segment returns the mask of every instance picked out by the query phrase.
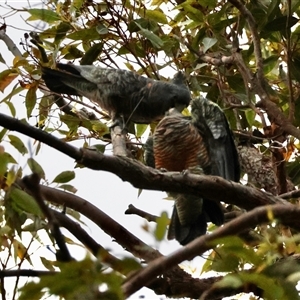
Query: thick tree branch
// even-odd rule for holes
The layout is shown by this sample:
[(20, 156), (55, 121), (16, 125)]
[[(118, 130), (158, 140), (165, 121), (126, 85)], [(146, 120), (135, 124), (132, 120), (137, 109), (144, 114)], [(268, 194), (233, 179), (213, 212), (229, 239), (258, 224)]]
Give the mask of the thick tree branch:
[(77, 223), (64, 214), (55, 210), (49, 208), (59, 223), (61, 227), (63, 227), (69, 231), (72, 234), (84, 245), (97, 257), (100, 257), (102, 262), (106, 264), (115, 270), (125, 275), (126, 273), (123, 267), (121, 260), (111, 254), (104, 248), (99, 244)]
[(259, 207), (239, 217), (219, 228), (209, 235), (201, 236), (172, 254), (166, 257), (159, 258), (152, 262), (145, 268), (138, 272), (123, 285), (123, 291), (126, 297), (137, 291), (146, 284), (150, 283), (155, 278), (176, 265), (185, 260), (190, 260), (193, 258), (202, 254), (215, 246), (214, 240), (215, 241), (220, 238), (232, 235), (236, 235), (249, 227), (253, 227), (260, 223), (274, 221), (275, 218), (279, 219), (283, 222), (297, 221), (300, 217), (300, 209), (295, 206), (273, 205), (274, 206)]
[(296, 198), (300, 197), (300, 190), (293, 190), (293, 191), (285, 193), (280, 195), (281, 198), (284, 199)]
[(6, 45), (8, 49), (15, 57), (19, 57), (22, 58), (22, 53), (21, 53), (16, 45), (5, 32), (5, 29), (1, 30), (0, 31), (0, 40), (4, 40), (3, 41)]
[(91, 169), (96, 170), (108, 171), (117, 175), (124, 181), (130, 182), (134, 187), (142, 189), (165, 191), (180, 193), (184, 190), (184, 192), (205, 197), (212, 200), (221, 201), (238, 206), (247, 210), (249, 210), (262, 205), (282, 203), (288, 205), (283, 199), (276, 197), (253, 188), (244, 186), (240, 184), (228, 181), (220, 177), (190, 174), (189, 172), (182, 173), (176, 172), (164, 172), (145, 166), (138, 161), (125, 157), (118, 157), (105, 155), (101, 153), (85, 149), (78, 149), (45, 132), (41, 130), (23, 123), (23, 122), (0, 113), (0, 125), (11, 130), (15, 130), (40, 141), (50, 146), (74, 159), (79, 163)]

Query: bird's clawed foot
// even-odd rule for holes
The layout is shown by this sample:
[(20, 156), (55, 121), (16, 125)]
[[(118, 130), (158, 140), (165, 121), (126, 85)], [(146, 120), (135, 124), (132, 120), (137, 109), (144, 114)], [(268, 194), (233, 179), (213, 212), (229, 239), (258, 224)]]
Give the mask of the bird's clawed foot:
[(112, 130), (116, 127), (119, 127), (121, 130), (122, 134), (127, 134), (128, 132), (128, 131), (125, 126), (124, 119), (121, 117), (114, 117), (116, 118), (112, 118), (112, 120), (108, 121), (106, 125), (107, 125), (110, 130)]

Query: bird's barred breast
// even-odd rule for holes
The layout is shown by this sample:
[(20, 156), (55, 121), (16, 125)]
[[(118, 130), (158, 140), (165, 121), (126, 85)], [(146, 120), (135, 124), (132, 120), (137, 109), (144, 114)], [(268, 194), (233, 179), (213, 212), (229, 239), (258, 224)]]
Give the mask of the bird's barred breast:
[(156, 168), (161, 168), (166, 169), (169, 171), (181, 171), (196, 167), (198, 166), (205, 167), (209, 164), (209, 155), (200, 135), (195, 127), (187, 120), (181, 117), (171, 117), (165, 117), (157, 126), (154, 136), (154, 146), (155, 164)]

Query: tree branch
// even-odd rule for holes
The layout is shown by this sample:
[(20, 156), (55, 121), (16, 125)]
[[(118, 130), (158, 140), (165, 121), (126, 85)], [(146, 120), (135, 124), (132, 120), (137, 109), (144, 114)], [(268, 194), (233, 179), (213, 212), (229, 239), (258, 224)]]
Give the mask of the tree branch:
[(21, 269), (17, 270), (0, 270), (0, 278), (11, 277), (17, 277), (21, 276), (28, 277), (38, 277), (43, 276), (54, 275), (58, 272), (52, 271), (46, 271), (28, 270)]
[(122, 287), (125, 297), (127, 297), (137, 291), (146, 284), (148, 284), (155, 278), (176, 265), (185, 260), (190, 260), (193, 258), (202, 254), (215, 246), (214, 240), (215, 241), (220, 238), (232, 235), (236, 235), (249, 227), (253, 227), (260, 223), (273, 221), (277, 218), (284, 222), (290, 222), (291, 219), (296, 220), (300, 218), (300, 209), (295, 206), (273, 205), (274, 206), (259, 207), (239, 217), (219, 228), (209, 235), (201, 236), (172, 254), (166, 257), (161, 257), (152, 262), (146, 267), (131, 277)]
[(117, 156), (129, 156), (126, 146), (126, 136), (120, 126), (113, 126), (110, 130), (113, 149), (113, 154)]
[[(90, 203), (84, 199), (75, 195), (62, 191), (45, 186), (40, 185), (40, 190), (43, 197), (48, 201), (59, 205), (63, 205), (71, 208), (79, 212), (84, 215), (89, 219), (96, 224), (105, 232), (112, 237), (123, 247), (134, 255), (148, 262), (162, 255), (162, 254), (152, 248), (146, 244), (136, 237), (125, 228), (118, 223), (94, 205)], [(17, 183), (22, 188), (23, 186), (22, 181), (18, 180)]]
[[(58, 190), (45, 186), (40, 186), (41, 192), (44, 198), (53, 203), (69, 207), (79, 212), (84, 215), (96, 224), (109, 235), (115, 239), (123, 248), (130, 252), (136, 257), (148, 262), (162, 256), (160, 252), (152, 248), (133, 235), (126, 229), (95, 206), (87, 201), (79, 197), (63, 191)], [(161, 280), (159, 282), (153, 282), (154, 286), (149, 286), (149, 288), (153, 288), (159, 293), (168, 294), (170, 297), (178, 294), (179, 291), (188, 297), (194, 295), (193, 293), (201, 291), (202, 292), (209, 288), (207, 281), (193, 278), (178, 267), (176, 267), (166, 273), (162, 284)], [(122, 265), (119, 267), (118, 262), (112, 261), (108, 256), (108, 259), (104, 261), (109, 264), (114, 268), (122, 273)], [(184, 282), (188, 283), (187, 288), (183, 289), (182, 283)], [(23, 185), (22, 181), (18, 179), (17, 183), (22, 187)], [(193, 292), (188, 288), (193, 286)], [(215, 277), (208, 282), (215, 281)]]
[(182, 173), (176, 172), (162, 172), (153, 168), (144, 166), (141, 162), (125, 157), (108, 156), (98, 152), (87, 149), (78, 149), (43, 131), (34, 127), (28, 125), (18, 120), (0, 113), (0, 125), (11, 130), (15, 130), (40, 141), (50, 146), (74, 159), (79, 163), (93, 170), (98, 170), (107, 171), (115, 174), (123, 180), (131, 183), (134, 187), (142, 189), (165, 191), (179, 193), (183, 192), (201, 196), (212, 200), (221, 201), (238, 206), (247, 210), (263, 205), (280, 203), (288, 205), (290, 204), (280, 198), (271, 195), (254, 188), (244, 186), (237, 183), (228, 181), (220, 177), (212, 176), (190, 174), (189, 172)]
[(49, 208), (61, 226), (68, 230), (74, 236), (93, 253), (95, 257), (100, 257), (102, 262), (108, 265), (115, 270), (125, 275), (126, 273), (122, 265), (121, 260), (111, 254), (104, 248), (99, 244), (77, 223), (64, 214), (55, 210)]
[(251, 32), (254, 49), (254, 51), (256, 59), (256, 69), (258, 81), (262, 84), (264, 84), (265, 80), (263, 72), (263, 62), (261, 49), (260, 42), (260, 38), (257, 29), (257, 25), (255, 20), (253, 16), (249, 10), (247, 9), (246, 5), (238, 0), (228, 0), (228, 3), (229, 2), (237, 8), (245, 18), (247, 20), (250, 31)]
[(16, 45), (5, 32), (5, 29), (1, 29), (3, 30), (0, 30), (0, 40), (4, 40), (3, 41), (6, 45), (8, 49), (15, 57), (19, 57), (22, 58), (22, 53), (21, 53)]
[(250, 11), (246, 7), (243, 3), (238, 0), (227, 0), (238, 9), (245, 18), (247, 20), (252, 37), (254, 47), (254, 51), (256, 59), (256, 75), (254, 76), (251, 72), (245, 65), (241, 56), (241, 54), (236, 51), (233, 54), (235, 58), (235, 61), (239, 67), (245, 81), (244, 75), (247, 75), (248, 79), (246, 82), (251, 83), (251, 87), (259, 96), (261, 100), (256, 106), (265, 109), (271, 122), (274, 122), (280, 126), (283, 131), (299, 139), (300, 139), (300, 130), (291, 124), (282, 112), (277, 106), (274, 102), (272, 102), (265, 88), (265, 80), (263, 72), (263, 63), (261, 50), (260, 43), (260, 38), (257, 30), (257, 26), (254, 18)]
[(300, 197), (300, 190), (298, 189), (299, 190), (294, 190), (290, 192), (285, 193), (280, 195), (281, 198), (284, 199), (296, 198)]
[(148, 213), (144, 211), (137, 208), (131, 204), (130, 204), (125, 212), (125, 214), (130, 215), (132, 214), (137, 215), (145, 219), (149, 222), (156, 222), (158, 217), (154, 215)]

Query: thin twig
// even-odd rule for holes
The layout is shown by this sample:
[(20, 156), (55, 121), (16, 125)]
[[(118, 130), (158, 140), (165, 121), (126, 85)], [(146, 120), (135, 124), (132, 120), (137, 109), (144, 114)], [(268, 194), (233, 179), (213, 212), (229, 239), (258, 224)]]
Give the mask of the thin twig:
[(125, 212), (125, 214), (129, 215), (132, 214), (139, 216), (145, 219), (149, 222), (157, 222), (157, 216), (151, 214), (137, 208), (131, 204), (130, 204)]
[(29, 270), (22, 269), (18, 270), (0, 270), (0, 278), (11, 277), (21, 277), (19, 276), (28, 277), (37, 277), (53, 275), (57, 274), (57, 272), (55, 271), (47, 271)]

